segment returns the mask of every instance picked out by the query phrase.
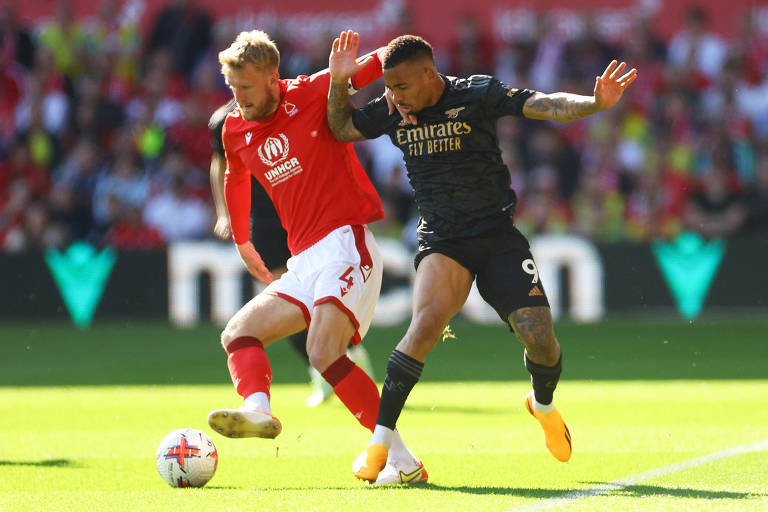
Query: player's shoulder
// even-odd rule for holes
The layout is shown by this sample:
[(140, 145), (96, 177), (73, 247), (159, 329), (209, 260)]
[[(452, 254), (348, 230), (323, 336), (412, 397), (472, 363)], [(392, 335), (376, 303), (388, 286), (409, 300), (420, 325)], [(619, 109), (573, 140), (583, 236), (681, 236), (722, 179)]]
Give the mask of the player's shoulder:
[(298, 93), (305, 91), (323, 90), (324, 93), (327, 93), (327, 89), (330, 77), (328, 68), (310, 75), (300, 75), (294, 78), (287, 79), (283, 79), (283, 81), (286, 92), (293, 93)]
[(401, 120), (399, 114), (394, 113), (390, 114), (387, 102), (383, 95), (379, 95), (368, 102), (359, 109), (356, 109), (371, 119), (379, 123), (387, 123), (387, 121), (396, 118)]
[(446, 79), (454, 94), (463, 97), (463, 99), (469, 101), (482, 98), (493, 84), (498, 81), (489, 75), (472, 75), (468, 77), (460, 77), (446, 76)]
[(221, 131), (221, 129), (228, 115), (236, 109), (236, 103), (234, 99), (231, 100), (217, 109), (211, 116), (209, 120), (208, 125), (209, 129)]
[(239, 109), (235, 108), (226, 115), (222, 124), (222, 139), (230, 136), (234, 133), (238, 133), (247, 129), (248, 122), (243, 119)]
[(493, 85), (500, 82), (489, 75), (473, 75), (468, 77), (460, 78), (453, 76), (449, 76), (445, 77), (450, 89), (449, 97), (454, 101), (463, 102), (480, 102), (485, 101), (489, 92), (493, 90)]

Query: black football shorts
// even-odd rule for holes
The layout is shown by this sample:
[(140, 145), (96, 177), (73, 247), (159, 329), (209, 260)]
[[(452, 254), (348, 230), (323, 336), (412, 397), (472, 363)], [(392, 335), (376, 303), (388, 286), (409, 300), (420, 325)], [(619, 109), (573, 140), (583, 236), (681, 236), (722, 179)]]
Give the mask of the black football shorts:
[(549, 306), (545, 291), (539, 277), (538, 270), (531, 254), (528, 241), (509, 219), (498, 226), (479, 235), (434, 241), (420, 241), (415, 261), (416, 269), (424, 257), (432, 253), (440, 253), (453, 259), (469, 270), (475, 278), (479, 292), (485, 301), (492, 306), (503, 321), (508, 324), (508, 314), (522, 307)]
[(275, 217), (252, 217), (251, 239), (254, 246), (261, 256), (267, 268), (271, 270), (286, 266), (286, 262), (291, 256), (287, 246), (287, 234), (281, 224), (279, 218)]

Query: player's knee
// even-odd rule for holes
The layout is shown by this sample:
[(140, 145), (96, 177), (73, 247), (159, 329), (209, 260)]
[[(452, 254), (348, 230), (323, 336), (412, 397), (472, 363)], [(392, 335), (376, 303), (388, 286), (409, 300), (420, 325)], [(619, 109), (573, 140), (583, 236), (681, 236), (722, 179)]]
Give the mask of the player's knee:
[(327, 347), (319, 346), (308, 348), (308, 356), (310, 364), (317, 370), (322, 373), (336, 361), (341, 355), (327, 349)]
[(514, 311), (510, 314), (508, 319), (521, 343), (525, 346), (529, 356), (537, 363), (550, 366), (556, 364), (560, 356), (560, 348), (555, 336), (550, 312), (548, 307), (525, 307)]
[(220, 337), (222, 347), (226, 350), (229, 344), (237, 338), (237, 334), (231, 320), (227, 325), (222, 331)]
[[(326, 365), (326, 359), (321, 353), (314, 351), (308, 351), (308, 357), (310, 365), (322, 373), (327, 366)], [(321, 367), (323, 370), (320, 370)]]
[(233, 339), (231, 335), (227, 329), (224, 329), (221, 333), (220, 337), (220, 341), (223, 348), (226, 350), (228, 346), (232, 341)]

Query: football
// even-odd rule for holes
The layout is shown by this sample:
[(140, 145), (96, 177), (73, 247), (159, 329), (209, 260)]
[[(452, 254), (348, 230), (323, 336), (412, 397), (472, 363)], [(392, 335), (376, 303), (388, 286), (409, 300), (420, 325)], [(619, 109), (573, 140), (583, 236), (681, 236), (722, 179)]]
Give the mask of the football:
[(216, 470), (218, 462), (218, 456), (216, 448), (212, 440), (204, 433), (191, 427), (172, 431), (164, 437), (157, 448), (156, 457), (156, 466), (161, 477), (172, 487), (202, 487), (212, 478)]

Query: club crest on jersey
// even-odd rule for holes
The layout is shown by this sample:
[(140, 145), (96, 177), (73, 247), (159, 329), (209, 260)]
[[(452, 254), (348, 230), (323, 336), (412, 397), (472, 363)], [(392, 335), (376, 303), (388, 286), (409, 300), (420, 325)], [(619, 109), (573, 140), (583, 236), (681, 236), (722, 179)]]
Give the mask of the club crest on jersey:
[(252, 137), (252, 132), (247, 132), (245, 135), (246, 145), (249, 145)]
[(298, 108), (293, 104), (287, 101), (284, 105), (284, 109), (286, 113), (289, 117), (293, 117), (298, 111)]
[(458, 108), (449, 109), (445, 111), (445, 113), (449, 119), (453, 119), (457, 118), (460, 112), (466, 108), (467, 107), (456, 107)]
[(284, 134), (280, 133), (277, 137), (269, 137), (263, 144), (259, 146), (257, 152), (263, 163), (271, 167), (284, 160), (287, 158), (289, 151), (289, 143), (288, 139)]

